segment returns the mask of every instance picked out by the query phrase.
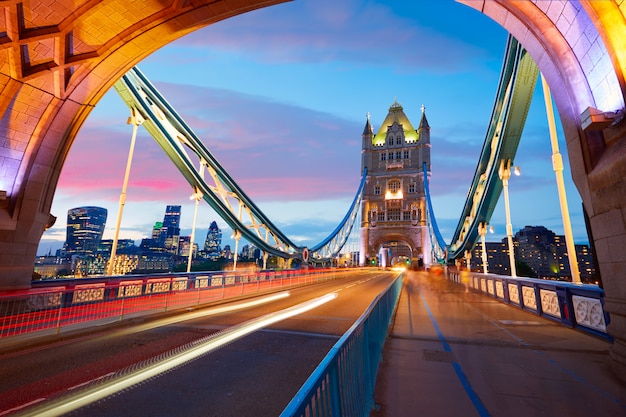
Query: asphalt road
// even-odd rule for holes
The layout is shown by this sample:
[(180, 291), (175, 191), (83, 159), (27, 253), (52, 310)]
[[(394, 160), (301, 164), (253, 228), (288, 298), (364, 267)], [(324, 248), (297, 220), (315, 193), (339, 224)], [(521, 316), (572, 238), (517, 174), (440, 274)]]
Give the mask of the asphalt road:
[[(216, 313), (217, 306), (191, 311), (184, 315), (161, 317), (161, 321), (144, 319), (113, 328), (104, 328), (86, 334), (29, 346), (0, 354), (0, 415), (44, 415), (46, 407), (51, 410), (49, 415), (100, 416), (275, 416), (279, 414), (336, 341), (398, 273), (356, 271), (345, 278), (290, 290), (290, 295), (261, 305), (227, 312)], [(120, 391), (94, 402), (86, 401), (77, 408), (68, 405), (68, 400), (77, 401), (102, 386), (112, 385), (142, 370), (173, 361), (176, 355), (194, 350), (204, 342), (222, 337), (242, 323), (278, 312), (334, 292), (337, 297), (301, 314), (266, 325), (249, 334), (164, 371), (148, 375), (145, 380), (133, 380)]]

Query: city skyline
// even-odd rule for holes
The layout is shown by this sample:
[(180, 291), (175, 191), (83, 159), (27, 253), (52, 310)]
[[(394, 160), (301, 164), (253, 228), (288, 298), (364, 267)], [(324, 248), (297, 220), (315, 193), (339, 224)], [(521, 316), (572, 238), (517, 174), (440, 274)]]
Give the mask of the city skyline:
[[(153, 54), (139, 65), (258, 206), (296, 243), (311, 246), (326, 237), (345, 215), (360, 179), (360, 137), (368, 112), (376, 130), (395, 99), (402, 104), (412, 124), (417, 124), (423, 103), (432, 129), (432, 168), (431, 189), (434, 209), (444, 238), (448, 244), (461, 212), (489, 120), (507, 35), (502, 28), (476, 11), (452, 1), (426, 2), (362, 2), (298, 1), (248, 13), (195, 32)], [(131, 130), (126, 121), (129, 111), (112, 90), (98, 104), (79, 133), (62, 172), (52, 208), (58, 223), (43, 235), (39, 254), (61, 246), (65, 234), (64, 215), (70, 207), (92, 205), (108, 208), (110, 221), (103, 238), (112, 238)], [(181, 235), (190, 235), (193, 211), (192, 190), (152, 139), (140, 127), (119, 238), (140, 239), (165, 205), (181, 205)], [(515, 163), (522, 166), (523, 176), (513, 179), (510, 184), (513, 229), (518, 230), (527, 225), (541, 225), (562, 234), (543, 98), (538, 85)], [(575, 242), (587, 242), (579, 197), (565, 169)], [(224, 244), (230, 244), (230, 228), (205, 204), (200, 207), (197, 230), (206, 229), (214, 219), (224, 232)], [(504, 210), (500, 202), (491, 221), (496, 231), (491, 240), (504, 236)], [(561, 135), (561, 153), (568, 154)], [(203, 243), (197, 233), (195, 243)]]

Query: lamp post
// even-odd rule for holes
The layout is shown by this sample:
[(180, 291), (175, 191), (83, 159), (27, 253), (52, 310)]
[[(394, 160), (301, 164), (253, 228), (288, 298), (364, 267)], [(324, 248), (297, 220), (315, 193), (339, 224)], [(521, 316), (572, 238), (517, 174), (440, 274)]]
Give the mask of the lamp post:
[(488, 274), (487, 255), (485, 237), (487, 233), (487, 223), (485, 222), (480, 222), (478, 226), (478, 232), (481, 238), (482, 250), (482, 256), (483, 270), (484, 274)]
[[(516, 277), (516, 271), (514, 253), (514, 249), (512, 237), (512, 226), (511, 222), (509, 201), (508, 186), (508, 180), (510, 179), (511, 171), (511, 159), (503, 160), (502, 159), (499, 170), (499, 176), (502, 182), (505, 202), (506, 226), (506, 232), (508, 244), (509, 257), (511, 272), (511, 276)], [(519, 168), (515, 166), (515, 171), (516, 175), (519, 175)]]
[(191, 234), (190, 239), (190, 244), (188, 257), (187, 272), (189, 273), (191, 270), (192, 258), (193, 254), (193, 250), (195, 235), (196, 226), (199, 201), (203, 198), (203, 194), (199, 191), (197, 187), (194, 187), (194, 194), (189, 198), (195, 200), (195, 205), (193, 221)]
[(562, 157), (559, 151), (551, 96), (549, 88), (542, 73), (541, 77), (548, 121), (550, 138), (552, 147), (552, 163), (556, 178), (561, 212), (562, 216), (569, 264), (573, 282), (581, 283), (580, 275), (573, 236), (564, 183), (563, 172), (563, 164)]
[(107, 270), (107, 275), (112, 275), (114, 267), (117, 246), (123, 211), (126, 199), (126, 193), (135, 145), (137, 132), (138, 128), (145, 120), (136, 108), (131, 108), (131, 116), (127, 119), (127, 124), (132, 124), (133, 128), (130, 147), (128, 155), (126, 169), (122, 189), (120, 196), (118, 213), (114, 238), (112, 245), (109, 263)]
[(242, 236), (241, 232), (238, 230), (234, 230), (233, 237), (235, 240), (235, 249), (233, 259), (233, 271), (235, 271), (237, 266), (238, 254), (239, 241)]

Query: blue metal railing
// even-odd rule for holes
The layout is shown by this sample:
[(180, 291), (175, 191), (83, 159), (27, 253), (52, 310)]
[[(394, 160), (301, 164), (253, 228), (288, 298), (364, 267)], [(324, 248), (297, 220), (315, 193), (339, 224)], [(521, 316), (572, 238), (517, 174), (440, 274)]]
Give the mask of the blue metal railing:
[(310, 417), (321, 416), (368, 416), (373, 407), (373, 395), (378, 367), (390, 323), (401, 292), (404, 273), (400, 275), (371, 304), (358, 320), (337, 342), (280, 415), (281, 417), (304, 416)]

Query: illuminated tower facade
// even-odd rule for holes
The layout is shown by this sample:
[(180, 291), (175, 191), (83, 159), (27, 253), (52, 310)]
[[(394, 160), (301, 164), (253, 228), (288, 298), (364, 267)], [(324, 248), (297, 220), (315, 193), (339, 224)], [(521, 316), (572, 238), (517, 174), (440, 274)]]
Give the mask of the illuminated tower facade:
[(423, 167), (426, 163), (426, 175), (430, 175), (430, 129), (423, 105), (419, 127), (415, 129), (405, 114), (401, 105), (394, 100), (384, 121), (375, 134), (368, 115), (362, 137), (362, 170), (367, 168), (367, 177), (362, 200), (360, 264), (376, 263), (387, 267), (400, 260), (411, 259), (414, 264), (427, 265), (431, 263), (431, 247), (426, 215), (426, 206)]
[(107, 209), (99, 207), (89, 206), (75, 208), (68, 210), (65, 249), (67, 255), (80, 254), (92, 254), (96, 253), (104, 231), (107, 217)]

